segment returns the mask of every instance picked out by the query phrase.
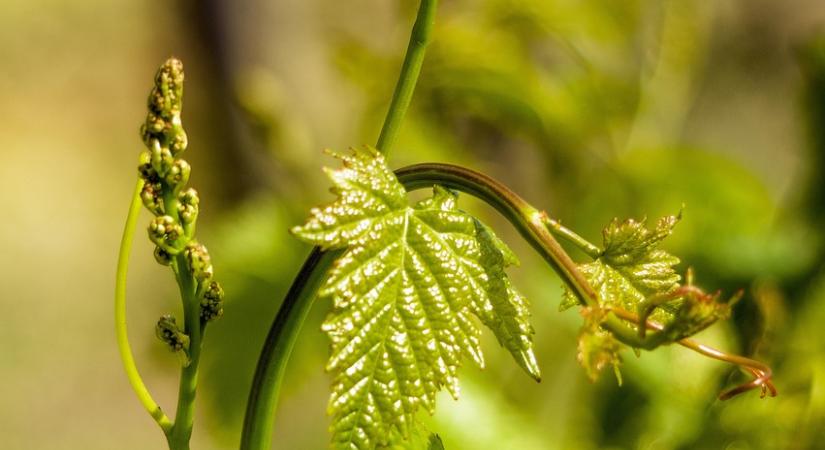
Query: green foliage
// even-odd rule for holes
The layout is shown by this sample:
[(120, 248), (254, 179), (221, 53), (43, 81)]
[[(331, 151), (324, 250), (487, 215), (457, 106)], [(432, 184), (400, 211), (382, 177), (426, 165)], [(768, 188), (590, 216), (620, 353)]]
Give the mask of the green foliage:
[[(621, 222), (615, 219), (603, 230), (603, 241), (604, 249), (601, 256), (593, 262), (581, 264), (579, 268), (593, 288), (597, 290), (601, 302), (606, 306), (618, 306), (633, 311), (647, 298), (653, 295), (667, 293), (676, 289), (681, 278), (672, 268), (680, 262), (678, 258), (658, 248), (659, 243), (671, 234), (673, 228), (679, 220), (679, 216), (668, 216), (659, 220), (653, 230), (647, 229), (645, 220), (639, 221), (631, 219)], [(562, 311), (575, 305), (579, 302), (572, 292), (566, 289), (561, 306)], [(654, 317), (661, 319), (665, 317)]]
[[(586, 321), (579, 335), (578, 360), (591, 380), (595, 380), (599, 372), (609, 365), (613, 367), (620, 385), (622, 380), (618, 369), (621, 359), (618, 354), (622, 344), (602, 327), (610, 310), (620, 310), (631, 314), (639, 313), (634, 327), (643, 341), (651, 324), (647, 320), (652, 319), (658, 334), (653, 344), (645, 344), (642, 340), (638, 345), (650, 345), (649, 349), (659, 345), (678, 341), (701, 331), (717, 321), (730, 317), (732, 305), (742, 297), (742, 290), (727, 301), (720, 301), (720, 293), (708, 294), (694, 285), (693, 270), (688, 270), (685, 285), (679, 285), (681, 278), (673, 268), (680, 262), (678, 258), (658, 248), (660, 243), (671, 234), (675, 225), (681, 218), (681, 214), (661, 218), (653, 229), (646, 228), (646, 220), (638, 221), (631, 219), (621, 222), (615, 218), (603, 231), (603, 249), (595, 261), (578, 265), (579, 269), (597, 293), (601, 308), (584, 307), (581, 312)], [(566, 288), (560, 309), (564, 310), (575, 305), (579, 298)]]
[(457, 370), (465, 356), (482, 368), (484, 363), (479, 340), (480, 331), (472, 319), (473, 314), (493, 331), (499, 341), (534, 379), (541, 377), (533, 352), (527, 302), (512, 286), (503, 269), (517, 262), (513, 254), (484, 224), (456, 207), (456, 194), (436, 186), (432, 197), (409, 207), (405, 191), (374, 148), (354, 149), (350, 155), (335, 154), (344, 164), (344, 169), (326, 171), (334, 183), (338, 200), (322, 209), (314, 209), (306, 224), (292, 231), (302, 239), (325, 249), (347, 248), (346, 252), (337, 260), (319, 294), (332, 300), (335, 308), (323, 327), (332, 340), (332, 355), (326, 368), (336, 373), (329, 409), (333, 417), (333, 441), (336, 448), (370, 448), (386, 443), (394, 429), (407, 436), (419, 406), (434, 413), (435, 395), (443, 386), (456, 398), (458, 394)]
[(427, 450), (445, 450), (442, 440), (438, 434), (432, 433), (429, 438)]
[(612, 367), (619, 384), (623, 383), (619, 367), (621, 360), (619, 353), (621, 346), (620, 342), (610, 333), (600, 328), (603, 317), (604, 310), (596, 311), (587, 307), (582, 309), (582, 314), (586, 321), (579, 334), (577, 350), (577, 359), (591, 381), (595, 382), (600, 372), (608, 367)]
[[(761, 243), (766, 225), (752, 219), (761, 210), (762, 190), (753, 189), (740, 174), (706, 156), (636, 148), (674, 140), (682, 122), (694, 58), (679, 58), (672, 47), (685, 33), (697, 37), (687, 47), (700, 50), (703, 40), (695, 31), (692, 5), (667, 5), (651, 13), (647, 2), (615, 7), (600, 0), (583, 2), (486, 0), (483, 7), (460, 1), (469, 11), (439, 22), (442, 28), (418, 108), (401, 141), (441, 160), (445, 151), (460, 158), (462, 146), (482, 153), (478, 162), (514, 166), (527, 185), (540, 180), (556, 214), (575, 204), (574, 221), (593, 222), (576, 187), (609, 191), (610, 198), (625, 195), (636, 212), (690, 199), (672, 190), (677, 181), (691, 188), (715, 228), (689, 233), (678, 253), (693, 260), (696, 253), (712, 255), (749, 273), (771, 258), (787, 271), (789, 258), (772, 258), (776, 252), (750, 251), (758, 264), (745, 264), (748, 245), (726, 238), (750, 228), (760, 231), (746, 237)], [(327, 208), (314, 210), (308, 224), (293, 231), (304, 240), (328, 250), (347, 250), (331, 271), (319, 295), (334, 302), (334, 310), (323, 326), (334, 343), (328, 368), (335, 373), (334, 392), (329, 405), (337, 448), (424, 448), (428, 435), (416, 429), (415, 413), (422, 406), (431, 412), (441, 386), (458, 395), (457, 370), (465, 356), (483, 366), (475, 315), (528, 373), (538, 380), (527, 301), (512, 288), (504, 268), (517, 262), (514, 255), (485, 225), (456, 208), (456, 194), (437, 186), (432, 197), (409, 207), (407, 195), (374, 149), (367, 148), (336, 156), (345, 162), (343, 170), (329, 171), (339, 199)], [(691, 335), (730, 315), (730, 304), (693, 286), (690, 274), (684, 286), (674, 268), (679, 259), (657, 248), (679, 219), (671, 215), (649, 230), (643, 221), (612, 221), (604, 231), (604, 251), (584, 251), (597, 260), (578, 266), (587, 283), (566, 276), (579, 274), (575, 267), (559, 274), (589, 300), (578, 344), (578, 360), (592, 380), (608, 366), (619, 376), (620, 350), (636, 336), (643, 341), (648, 317), (664, 328), (655, 332), (666, 344)], [(177, 157), (186, 144), (179, 117), (182, 75), (173, 63), (160, 77), (143, 134), (149, 148), (140, 171), (146, 183), (141, 199), (157, 218), (150, 229), (158, 261), (196, 280), (201, 322), (221, 316), (223, 291), (212, 279), (212, 269), (207, 251), (192, 238), (198, 207), (197, 193), (183, 190), (191, 168)], [(282, 271), (291, 259), (277, 248), (271, 260), (236, 265), (247, 285), (231, 289), (235, 298), (245, 289), (249, 298), (272, 293), (273, 272)], [(537, 396), (537, 401), (576, 417), (564, 402), (597, 412), (599, 402)], [(548, 170), (524, 171), (511, 147), (536, 146), (538, 161), (529, 156), (530, 168), (547, 158)], [(258, 251), (279, 242), (269, 223), (241, 247)], [(288, 315), (292, 301), (312, 305), (300, 292), (283, 303), (289, 325), (298, 328), (304, 319)], [(667, 16), (661, 39), (653, 37), (647, 17)], [(288, 359), (293, 339), (281, 339), (276, 358)], [(245, 334), (254, 324), (234, 311), (232, 317)], [(374, 64), (363, 64), (369, 77), (390, 79)], [(170, 318), (169, 338), (189, 338)], [(572, 428), (559, 420), (558, 429), (575, 428), (584, 435), (588, 416)], [(613, 314), (630, 323), (625, 334), (616, 329)], [(371, 88), (383, 94), (374, 102), (384, 112), (387, 89)], [(579, 299), (566, 291), (563, 306), (573, 306)], [(429, 435), (429, 448), (443, 448), (437, 435)], [(240, 352), (228, 339), (225, 352), (236, 358)], [(596, 194), (595, 211), (604, 213), (604, 198)], [(237, 243), (237, 217), (233, 215), (231, 238)], [(248, 303), (248, 316), (266, 315)], [(492, 408), (496, 414), (513, 416), (508, 408)], [(663, 120), (661, 105), (675, 106)], [(277, 395), (281, 384), (265, 379)], [(238, 397), (221, 385), (219, 395)], [(404, 110), (391, 107), (391, 115), (403, 116)], [(609, 425), (593, 435), (610, 435)], [(297, 287), (313, 268), (296, 278)], [(237, 385), (237, 369), (227, 384)], [(639, 377), (653, 393), (649, 377)], [(689, 170), (694, 159), (703, 170)], [(597, 291), (592, 297), (585, 295), (591, 286)], [(673, 161), (669, 171), (660, 162)], [(178, 212), (166, 212), (175, 203)]]

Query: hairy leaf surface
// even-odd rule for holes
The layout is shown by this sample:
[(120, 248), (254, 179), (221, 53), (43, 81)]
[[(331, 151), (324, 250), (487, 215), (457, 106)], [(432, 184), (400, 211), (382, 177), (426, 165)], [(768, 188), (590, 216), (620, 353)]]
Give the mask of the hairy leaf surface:
[(313, 210), (306, 224), (293, 230), (299, 238), (326, 249), (346, 248), (329, 273), (319, 295), (333, 300), (334, 309), (323, 325), (332, 342), (332, 354), (326, 367), (335, 374), (329, 411), (333, 418), (333, 447), (345, 449), (370, 449), (386, 443), (394, 429), (406, 437), (420, 406), (433, 413), (436, 393), (444, 386), (456, 398), (459, 390), (457, 372), (465, 356), (482, 368), (484, 363), (479, 340), (480, 330), (472, 315), (493, 331), (499, 341), (531, 376), (539, 380), (539, 371), (533, 352), (528, 303), (513, 287), (503, 269), (517, 262), (513, 254), (489, 229), (473, 217), (457, 208), (455, 194), (436, 185), (433, 196), (410, 207), (405, 191), (376, 150), (369, 148), (353, 149), (351, 155), (334, 154), (344, 165), (343, 169), (327, 171), (338, 199), (324, 208)]

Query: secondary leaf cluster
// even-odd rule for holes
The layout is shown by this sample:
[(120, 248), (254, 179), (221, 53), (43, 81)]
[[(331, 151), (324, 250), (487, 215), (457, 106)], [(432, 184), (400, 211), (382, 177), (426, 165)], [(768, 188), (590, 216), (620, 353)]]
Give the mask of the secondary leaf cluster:
[[(680, 277), (673, 267), (680, 262), (678, 258), (658, 248), (661, 241), (670, 235), (680, 216), (667, 216), (660, 219), (654, 229), (647, 229), (645, 220), (639, 221), (629, 219), (625, 221), (613, 219), (603, 231), (603, 252), (595, 261), (578, 265), (580, 270), (597, 293), (601, 304), (608, 307), (615, 306), (633, 312), (651, 296), (670, 293), (679, 288)], [(618, 353), (621, 347), (613, 336), (599, 328), (600, 318), (586, 314), (586, 322), (579, 336), (578, 359), (590, 378), (595, 380), (599, 372), (609, 365), (613, 367), (619, 380), (618, 365), (620, 361)], [(652, 312), (650, 318), (665, 321), (674, 317), (674, 305), (665, 305)], [(578, 297), (566, 288), (560, 309), (564, 310), (578, 304)]]
[(527, 300), (515, 290), (503, 269), (518, 262), (510, 250), (481, 222), (457, 208), (455, 194), (436, 185), (432, 197), (409, 207), (407, 194), (377, 150), (367, 147), (352, 150), (351, 154), (332, 154), (343, 162), (343, 169), (326, 171), (334, 184), (332, 191), (338, 198), (323, 209), (313, 209), (306, 224), (292, 230), (299, 238), (326, 249), (347, 249), (330, 271), (319, 295), (332, 300), (334, 308), (322, 327), (332, 340), (332, 354), (326, 367), (335, 374), (329, 408), (332, 417), (333, 447), (344, 449), (368, 449), (387, 443), (393, 431), (407, 436), (420, 406), (433, 414), (436, 394), (443, 386), (456, 398), (459, 392), (457, 372), (465, 356), (482, 368), (484, 363), (475, 316), (492, 331), (521, 367), (537, 380), (540, 376), (534, 353)]
[[(615, 218), (603, 231), (604, 249), (600, 257), (593, 262), (580, 264), (579, 268), (591, 285), (596, 290), (603, 305), (616, 306), (635, 311), (638, 304), (654, 294), (665, 293), (675, 290), (679, 285), (681, 278), (673, 267), (681, 262), (678, 258), (658, 248), (661, 241), (671, 234), (673, 228), (680, 218), (679, 216), (667, 216), (660, 219), (652, 230), (647, 228), (645, 220), (639, 221), (631, 219), (621, 222)], [(560, 309), (564, 310), (578, 304), (578, 298), (571, 292), (566, 289)]]

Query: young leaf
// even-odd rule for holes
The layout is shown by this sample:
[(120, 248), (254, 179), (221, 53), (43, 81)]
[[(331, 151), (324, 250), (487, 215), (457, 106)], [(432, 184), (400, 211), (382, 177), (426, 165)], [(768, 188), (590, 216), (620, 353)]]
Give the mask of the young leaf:
[(596, 381), (600, 372), (609, 366), (613, 368), (618, 384), (622, 385), (622, 379), (619, 367), (621, 360), (619, 353), (621, 345), (612, 334), (600, 328), (601, 322), (604, 318), (604, 310), (594, 310), (585, 306), (581, 311), (585, 321), (579, 335), (577, 350), (577, 359), (579, 363), (585, 370), (588, 377), (592, 382)]
[(517, 262), (511, 251), (482, 223), (456, 207), (456, 195), (436, 185), (433, 197), (408, 207), (406, 192), (376, 149), (365, 147), (346, 155), (334, 154), (345, 166), (338, 170), (328, 170), (337, 200), (323, 209), (313, 209), (306, 224), (292, 230), (299, 238), (326, 249), (348, 249), (336, 262), (319, 294), (332, 300), (335, 308), (322, 326), (332, 340), (332, 355), (326, 367), (336, 376), (328, 409), (333, 418), (333, 447), (344, 449), (370, 449), (387, 442), (394, 429), (406, 437), (420, 406), (433, 413), (436, 393), (444, 386), (454, 397), (458, 396), (457, 372), (463, 357), (469, 357), (481, 368), (484, 364), (477, 326), (471, 316), (478, 317), (531, 376), (538, 380), (540, 375), (532, 347), (532, 329), (526, 300), (513, 288), (503, 269)]
[[(678, 288), (681, 277), (676, 273), (674, 266), (680, 262), (678, 258), (658, 248), (659, 243), (671, 233), (680, 216), (667, 216), (660, 219), (654, 229), (647, 229), (645, 220), (639, 221), (629, 219), (621, 223), (616, 218), (603, 230), (604, 248), (601, 256), (593, 262), (581, 264), (579, 268), (593, 288), (597, 291), (601, 303), (608, 306), (613, 305), (635, 312), (639, 304), (652, 295), (668, 293)], [(579, 303), (572, 292), (566, 289), (560, 309), (566, 309)], [(665, 308), (660, 308), (650, 317), (654, 319), (663, 320), (673, 315)]]

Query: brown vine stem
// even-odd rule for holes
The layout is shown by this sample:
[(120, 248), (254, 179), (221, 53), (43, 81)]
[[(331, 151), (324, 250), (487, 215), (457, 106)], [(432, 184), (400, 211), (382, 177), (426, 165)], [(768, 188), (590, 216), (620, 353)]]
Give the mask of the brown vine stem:
[[(462, 167), (448, 164), (426, 163), (406, 167), (396, 171), (397, 176), (408, 191), (437, 184), (473, 195), (497, 209), (544, 258), (559, 275), (565, 283), (578, 297), (582, 305), (596, 309), (602, 308), (598, 295), (569, 256), (554, 237), (553, 232), (595, 259), (601, 254), (598, 248), (534, 207), (501, 183), (484, 174)], [(729, 354), (686, 338), (676, 342), (681, 345), (711, 358), (737, 365), (750, 372), (755, 378), (749, 382), (723, 392), (718, 398), (725, 400), (760, 386), (763, 398), (769, 393), (773, 397), (777, 392), (771, 381), (772, 371), (767, 365), (745, 357)], [(631, 347), (650, 350), (669, 343), (663, 325), (652, 321), (646, 321), (646, 326), (659, 332), (641, 338), (638, 332), (621, 321), (626, 321), (634, 325), (639, 323), (638, 315), (619, 308), (609, 308), (613, 315), (608, 315), (601, 326), (612, 333), (617, 339)]]

